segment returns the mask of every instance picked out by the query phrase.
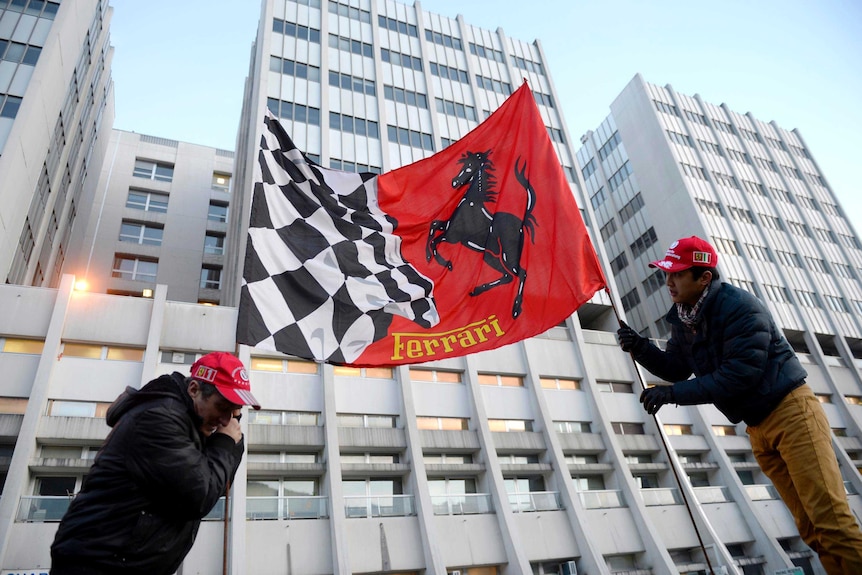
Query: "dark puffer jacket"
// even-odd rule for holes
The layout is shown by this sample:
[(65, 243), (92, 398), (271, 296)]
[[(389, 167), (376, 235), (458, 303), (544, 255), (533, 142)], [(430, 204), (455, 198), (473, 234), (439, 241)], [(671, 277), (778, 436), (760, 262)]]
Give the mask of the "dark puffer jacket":
[(699, 322), (693, 332), (680, 321), (675, 304), (665, 317), (672, 327), (672, 333), (664, 352), (650, 344), (636, 354), (635, 359), (653, 374), (674, 384), (675, 402), (681, 405), (713, 403), (733, 424), (742, 421), (753, 426), (764, 420), (788, 393), (803, 383), (807, 374), (765, 305), (749, 293), (731, 285), (713, 283), (699, 313)]
[(113, 428), (95, 459), (93, 466), (60, 525), (51, 549), (53, 573), (73, 572), (159, 575), (174, 573), (193, 544), (201, 520), (224, 494), (228, 481), (233, 479), (244, 451), (243, 440), (237, 443), (227, 434), (214, 433), (207, 438), (198, 430), (202, 420), (197, 416), (183, 375), (176, 372), (151, 381), (139, 391), (129, 387), (108, 410), (106, 423)]

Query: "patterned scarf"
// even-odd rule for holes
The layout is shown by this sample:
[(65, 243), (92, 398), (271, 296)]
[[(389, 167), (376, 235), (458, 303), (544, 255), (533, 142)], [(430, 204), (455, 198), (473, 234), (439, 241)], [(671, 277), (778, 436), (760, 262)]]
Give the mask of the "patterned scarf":
[(709, 284), (704, 290), (699, 299), (694, 306), (689, 306), (688, 304), (678, 303), (676, 305), (678, 316), (684, 325), (689, 329), (694, 331), (696, 326), (699, 321), (699, 313), (703, 303), (709, 291)]

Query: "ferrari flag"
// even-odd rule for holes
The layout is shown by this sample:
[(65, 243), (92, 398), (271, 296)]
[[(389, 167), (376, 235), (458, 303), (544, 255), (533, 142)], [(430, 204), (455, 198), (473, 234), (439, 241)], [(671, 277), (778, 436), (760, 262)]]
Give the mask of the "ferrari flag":
[(381, 175), (343, 172), (319, 167), (298, 150), (275, 118), (267, 113), (256, 169), (237, 329), (237, 342), (310, 359), (344, 365), (377, 366), (418, 363), (497, 348), (541, 333), (560, 323), (607, 284), (594, 249), (528, 84), (524, 83), (496, 112), (466, 136), (431, 157)]

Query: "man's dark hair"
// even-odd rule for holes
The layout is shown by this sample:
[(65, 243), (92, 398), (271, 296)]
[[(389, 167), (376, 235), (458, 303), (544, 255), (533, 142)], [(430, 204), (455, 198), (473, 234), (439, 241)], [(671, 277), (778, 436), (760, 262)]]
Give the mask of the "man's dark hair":
[(198, 379), (189, 377), (191, 378), (187, 378), (187, 385), (192, 381), (198, 382), (201, 393), (203, 400), (208, 398), (218, 391), (215, 385), (205, 381)]
[(720, 275), (716, 267), (708, 267), (694, 266), (690, 268), (692, 271), (692, 276), (694, 280), (698, 279), (707, 271), (711, 272), (712, 276), (712, 281), (716, 281), (720, 280)]

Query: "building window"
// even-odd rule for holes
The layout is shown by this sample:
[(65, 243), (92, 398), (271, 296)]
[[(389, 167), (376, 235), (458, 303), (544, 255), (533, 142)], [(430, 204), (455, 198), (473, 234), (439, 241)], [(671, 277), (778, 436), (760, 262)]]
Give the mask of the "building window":
[(618, 275), (624, 268), (628, 266), (628, 259), (626, 253), (622, 252), (620, 255), (613, 259), (610, 264), (612, 271), (614, 275)]
[(220, 202), (210, 202), (208, 213), (208, 220), (223, 223), (227, 222), (228, 216), (228, 204)]
[(201, 270), (200, 283), (200, 288), (205, 289), (221, 289), (221, 282), (222, 268), (214, 266), (203, 266)]
[(227, 174), (218, 173), (214, 173), (212, 180), (212, 189), (220, 191), (228, 192), (230, 188), (231, 176)]
[(131, 256), (115, 255), (112, 271), (112, 277), (138, 281), (155, 282), (158, 269), (158, 260)]
[(119, 242), (128, 242), (143, 245), (151, 245), (158, 246), (162, 244), (163, 234), (163, 228), (124, 220), (121, 224), (121, 229), (119, 235)]
[(431, 134), (408, 129), (391, 125), (388, 125), (388, 136), (390, 143), (403, 145), (434, 152), (433, 140)]
[(289, 76), (316, 82), (320, 82), (320, 68), (316, 66), (287, 59), (283, 59), (276, 56), (270, 56), (270, 71)]
[(713, 433), (718, 436), (736, 436), (737, 434), (735, 426), (731, 425), (713, 425), (712, 428)]
[(609, 238), (617, 231), (617, 227), (614, 219), (612, 217), (600, 230), (601, 238), (602, 236), (603, 241), (608, 241)]
[(647, 249), (657, 242), (657, 236), (653, 227), (651, 227), (633, 243), (629, 246), (634, 257), (638, 257), (644, 253)]
[[(416, 26), (412, 24), (391, 18), (386, 17), (382, 15), (378, 15), (378, 22), (380, 27), (386, 29), (413, 37), (418, 39), (418, 30)], [(362, 10), (362, 21), (366, 21), (364, 16), (366, 12)], [(350, 11), (352, 12), (358, 9), (350, 7)], [(332, 11), (332, 3), (330, 3), (330, 11)], [(338, 5), (340, 11), (342, 6)], [(368, 21), (370, 22), (370, 15)], [(425, 33), (429, 32), (427, 29)]]
[(140, 190), (131, 189), (128, 195), (126, 205), (127, 208), (159, 213), (166, 213), (168, 204), (168, 195)]
[(425, 36), (427, 41), (443, 46), (453, 48), (457, 50), (463, 50), (462, 42), (459, 38), (439, 33), (425, 28)]
[(633, 387), (631, 382), (596, 381), (596, 386), (598, 391), (608, 393), (618, 393), (633, 394)]
[[(485, 77), (477, 74), (475, 77), (478, 86), (488, 91), (491, 91), (506, 96), (510, 95), (512, 92), (511, 84), (491, 78)], [(439, 67), (444, 68), (441, 64)]]
[(591, 433), (591, 422), (565, 421), (554, 421), (554, 428), (559, 433), (571, 434), (580, 433)]
[[(267, 107), (274, 115), (281, 119), (305, 123), (316, 126), (320, 126), (320, 109), (296, 103), (283, 101), (272, 98), (267, 98)], [(320, 161), (309, 153), (308, 156), (316, 161)]]
[(334, 376), (341, 376), (363, 378), (390, 379), (394, 379), (394, 370), (390, 367), (362, 367), (334, 366)]
[(692, 426), (685, 424), (664, 424), (663, 427), (664, 430), (667, 435), (692, 435), (693, 433)]
[(644, 427), (642, 423), (622, 422), (611, 422), (611, 425), (616, 435), (644, 435)]
[(104, 418), (111, 403), (103, 402), (105, 403), (80, 401), (49, 400), (47, 415), (54, 417), (62, 416), (65, 417), (77, 417)]
[(248, 424), (277, 425), (300, 426), (319, 426), (319, 412), (287, 411), (263, 410), (249, 410), (248, 415)]
[(397, 417), (393, 415), (354, 414), (337, 414), (338, 425), (342, 427), (365, 428), (395, 428)]
[(63, 346), (62, 357), (70, 357), (92, 359), (103, 359), (119, 361), (129, 361), (142, 362), (145, 350), (140, 348), (136, 348), (113, 346), (104, 346), (100, 344), (89, 344), (64, 342)]
[(636, 288), (633, 289), (621, 297), (621, 302), (625, 311), (629, 311), (641, 301), (639, 294)]
[(250, 366), (250, 370), (286, 373), (318, 374), (318, 364), (308, 360), (289, 358), (291, 359), (284, 359), (252, 356)]
[(547, 389), (570, 390), (580, 390), (580, 382), (576, 379), (552, 377), (540, 377), (540, 384), (542, 388)]
[(657, 270), (641, 282), (645, 291), (648, 296), (665, 287), (666, 283), (664, 271), (660, 270)]
[(374, 138), (379, 138), (379, 128), (377, 122), (334, 112), (330, 112), (330, 128), (345, 133)]
[(26, 398), (0, 397), (0, 413), (5, 414), (24, 414), (29, 400)]
[(278, 19), (273, 19), (273, 32), (296, 38), (300, 40), (306, 40), (313, 43), (320, 44), (320, 30)]
[(473, 464), (473, 457), (469, 454), (453, 454), (449, 453), (437, 454), (432, 454), (423, 454), (423, 460), (426, 465), (443, 464), (454, 464), (458, 465)]
[(44, 340), (12, 338), (4, 338), (0, 340), (0, 350), (4, 353), (24, 354), (37, 355), (41, 355), (44, 345)]
[(225, 239), (225, 235), (208, 232), (205, 237), (204, 248), (204, 254), (224, 255)]
[(531, 420), (499, 419), (487, 419), (490, 431), (495, 432), (524, 432), (533, 431), (532, 422)]
[(511, 376), (496, 374), (484, 374), (480, 373), (478, 376), (478, 382), (480, 385), (504, 387), (523, 387), (524, 385), (523, 377), (519, 376)]
[(626, 161), (617, 172), (614, 173), (608, 181), (608, 185), (611, 191), (615, 191), (620, 185), (627, 180), (632, 173), (632, 170), (628, 161)]
[(157, 181), (168, 182), (172, 182), (174, 166), (173, 165), (144, 160), (136, 160), (134, 165), (133, 176)]
[(411, 381), (420, 381), (444, 383), (455, 383), (457, 384), (462, 382), (462, 377), (461, 372), (424, 369), (418, 368), (409, 368), (409, 374)]
[(423, 430), (468, 430), (469, 418), (442, 417), (420, 416), (416, 418), (418, 429)]
[(0, 117), (7, 118), (15, 118), (22, 102), (22, 98), (14, 96), (0, 94)]
[(645, 205), (640, 192), (638, 192), (619, 212), (620, 218), (623, 224), (628, 221)]

